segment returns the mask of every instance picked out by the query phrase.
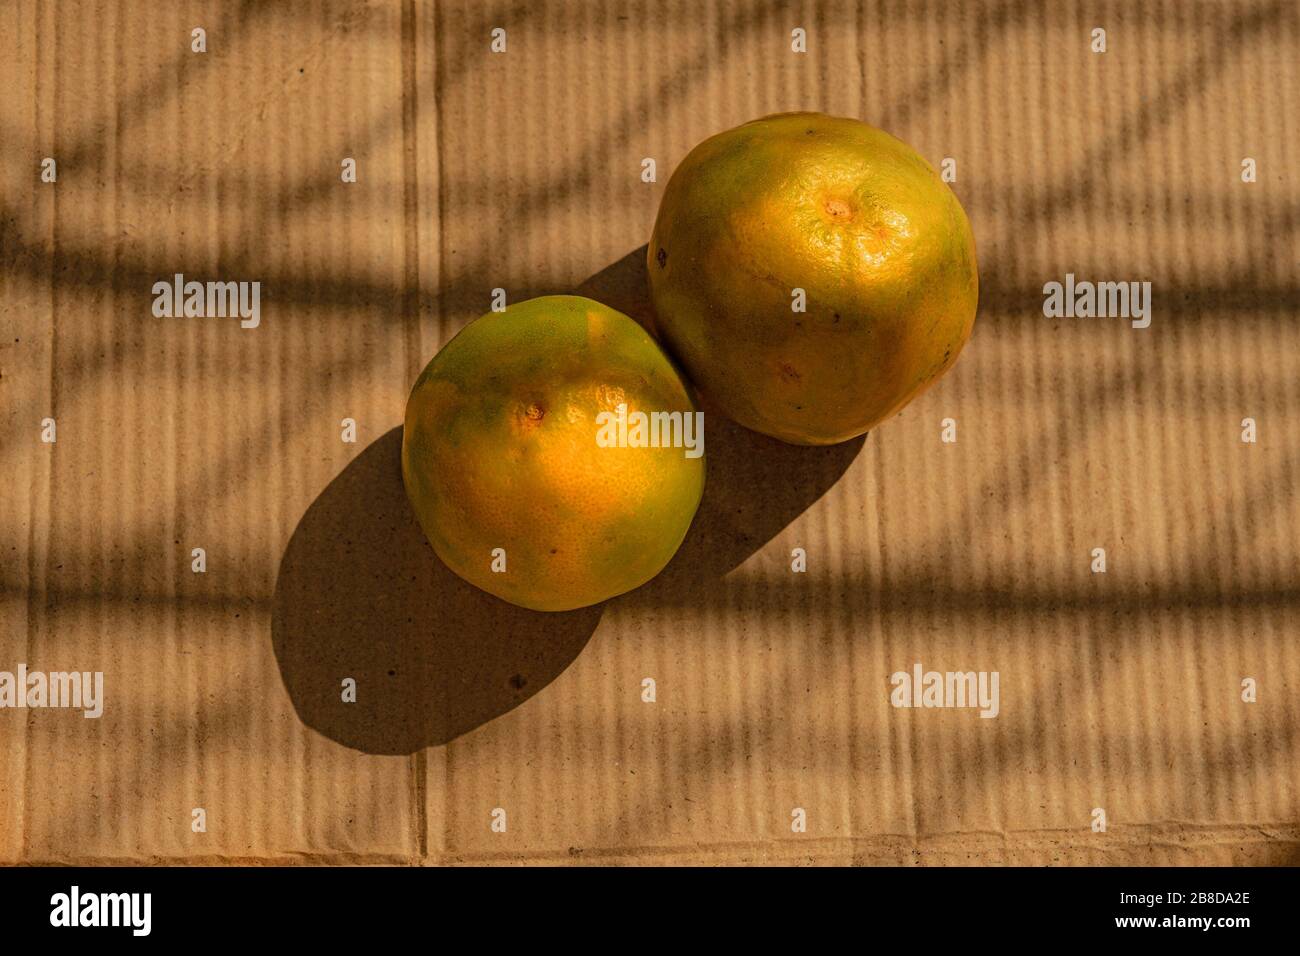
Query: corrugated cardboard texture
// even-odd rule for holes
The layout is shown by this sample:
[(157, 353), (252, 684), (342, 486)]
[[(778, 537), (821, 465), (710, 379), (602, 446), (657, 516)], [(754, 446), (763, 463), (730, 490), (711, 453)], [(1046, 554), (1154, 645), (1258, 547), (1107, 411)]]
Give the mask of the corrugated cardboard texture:
[[(1054, 863), (1278, 863), (1300, 856), (1300, 565), (1300, 242), (1297, 238), (1300, 9), (1292, 2), (892, 2), (415, 3), (291, 2), (18, 3), (0, 9), (0, 153), (1, 669), (104, 671), (107, 701), (100, 720), (56, 710), (0, 710), (0, 859), (7, 861)], [(669, 172), (702, 137), (757, 116), (792, 108), (857, 116), (904, 138), (937, 166), (949, 156), (980, 247), (981, 305), (972, 342), (943, 381), (861, 442), (819, 451), (782, 447), (712, 418), (707, 422), (709, 490), (691, 539), (661, 579), (602, 608), (540, 620), (465, 589), (423, 543), (403, 499), (396, 459), (404, 400), (418, 369), (502, 287), (512, 301), (577, 287), (644, 314), (641, 253)], [(928, 669), (999, 671), (1001, 713), (891, 708), (888, 676), (919, 661)], [(1069, 274), (1095, 281), (1150, 280), (1154, 321), (1044, 318), (1042, 284)], [(151, 285), (173, 277), (262, 282), (261, 320), (153, 317)], [(338, 700), (345, 676), (359, 680), (357, 704)], [(807, 549), (807, 573), (790, 572), (793, 548)], [(343, 158), (356, 158), (357, 183), (340, 181)], [(1107, 52), (1091, 51), (1093, 27), (1107, 30)], [(57, 160), (57, 182), (41, 182), (43, 158)], [(191, 52), (193, 28), (206, 29), (207, 52)], [(343, 418), (357, 422), (357, 443), (341, 441)]]

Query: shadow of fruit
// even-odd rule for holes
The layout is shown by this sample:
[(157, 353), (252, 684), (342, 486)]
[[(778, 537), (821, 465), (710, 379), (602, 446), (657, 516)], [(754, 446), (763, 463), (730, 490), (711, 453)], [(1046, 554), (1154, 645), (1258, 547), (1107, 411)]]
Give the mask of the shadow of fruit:
[[(273, 598), (271, 642), (286, 691), (302, 722), (337, 743), (372, 754), (407, 754), (445, 743), (520, 705), (559, 676), (587, 645), (602, 618), (604, 604), (558, 613), (532, 611), (501, 601), (453, 574), (432, 550), (413, 513), (401, 477), (402, 428), (394, 427), (374, 442), (332, 480), (301, 517), (281, 559)], [(705, 606), (721, 578), (757, 551), (830, 489), (859, 456), (863, 438), (823, 448), (796, 447), (752, 432), (719, 416), (707, 419), (708, 479), (696, 517), (675, 557), (654, 580), (617, 600), (635, 608), (667, 609)], [(599, 299), (642, 321), (649, 312), (644, 245), (584, 281), (577, 291)], [(344, 679), (355, 680), (356, 701), (343, 700)]]
[[(445, 743), (520, 705), (560, 675), (585, 647), (601, 619), (601, 606), (557, 614), (526, 610), (501, 601), (455, 576), (431, 550), (412, 512), (399, 473), (402, 429), (394, 426), (336, 476), (302, 516), (280, 562), (272, 609), (271, 642), (286, 690), (302, 722), (340, 744), (371, 754), (406, 754)], [(344, 700), (344, 680), (354, 681), (355, 700)]]

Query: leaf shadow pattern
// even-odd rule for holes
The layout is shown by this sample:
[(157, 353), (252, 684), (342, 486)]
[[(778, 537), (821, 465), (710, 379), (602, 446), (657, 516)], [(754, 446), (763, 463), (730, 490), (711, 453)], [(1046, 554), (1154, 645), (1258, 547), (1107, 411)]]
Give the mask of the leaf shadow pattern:
[[(770, 516), (766, 511), (758, 515), (717, 515), (710, 518), (709, 501), (717, 502), (725, 500), (711, 493), (720, 487), (720, 479), (715, 478), (713, 471), (727, 472), (724, 464), (716, 466), (711, 456), (710, 492), (706, 494), (706, 504), (697, 520), (698, 529), (694, 530), (674, 563), (656, 586), (675, 592), (670, 575), (683, 575), (698, 574), (699, 565), (692, 557), (689, 548), (700, 547), (700, 542), (710, 540), (708, 521), (712, 521), (716, 530), (715, 538), (724, 538), (731, 543), (730, 553), (718, 557), (706, 547), (702, 558), (713, 561), (713, 568), (724, 575), (729, 564), (733, 567), (742, 560), (751, 541), (757, 541), (760, 546), (764, 542), (763, 529), (775, 523), (780, 516)], [(1194, 293), (1192, 300), (1202, 306), (1197, 311), (1198, 316), (1206, 314), (1211, 308), (1219, 312), (1230, 310), (1229, 317), (1236, 321), (1236, 310), (1260, 307), (1254, 300), (1261, 295), (1268, 301), (1277, 301), (1267, 295), (1267, 290), (1261, 290), (1249, 283), (1242, 283), (1239, 278), (1229, 286), (1210, 284)], [(321, 293), (320, 298), (327, 299), (334, 293), (338, 293), (338, 300), (333, 304), (335, 312), (371, 298), (380, 299), (398, 294), (378, 283), (365, 284), (364, 276), (354, 281), (349, 281)], [(1172, 101), (1162, 93), (1155, 101), (1155, 107), (1148, 108), (1139, 122), (1127, 125), (1117, 139), (1130, 147), (1135, 142), (1142, 142), (1155, 126), (1164, 119), (1166, 114), (1183, 105), (1183, 100)], [(1050, 220), (1083, 204), (1095, 209), (1104, 198), (1089, 186), (1084, 186), (1066, 194), (1064, 203), (1045, 202), (1042, 196), (1031, 196), (1028, 205), (1041, 210), (1041, 219)], [(709, 452), (721, 461), (725, 455), (732, 454), (737, 474), (745, 474), (750, 465), (745, 458), (758, 456), (758, 451), (750, 456), (728, 450), (725, 432), (728, 423), (718, 420), (716, 437), (714, 431), (714, 421), (710, 421)], [(391, 752), (407, 752), (402, 748), (430, 734), (417, 732), (409, 727), (384, 728), (371, 726), (364, 731), (377, 737), (386, 732), (389, 743), (399, 749)], [(384, 639), (387, 632), (382, 628), (388, 619), (379, 613), (367, 618), (358, 611), (355, 620), (358, 640)], [(332, 568), (323, 564), (315, 565), (316, 581), (324, 587), (343, 587), (329, 576), (353, 571), (349, 563), (341, 562)], [(414, 547), (407, 539), (404, 531), (400, 530), (384, 544), (395, 552), (394, 556), (383, 555), (390, 560), (390, 567), (403, 568), (399, 553)], [(1004, 300), (1008, 310), (1030, 299), (1034, 289), (1031, 283), (1022, 288), (1004, 283)], [(114, 281), (110, 271), (115, 268), (113, 264), (105, 263), (96, 271), (80, 279), (80, 285), (87, 286), (107, 285)], [(431, 617), (439, 613), (436, 602), (414, 594), (409, 594), (405, 596), (409, 605), (420, 608)], [(345, 503), (347, 507), (372, 507), (366, 498), (375, 490), (362, 483), (355, 491), (354, 500)], [(314, 303), (318, 296), (304, 292), (306, 288), (300, 281), (289, 290), (302, 301)], [(1286, 309), (1295, 307), (1295, 286), (1289, 286), (1282, 290), (1286, 297), (1277, 308)], [(388, 668), (383, 666), (382, 655), (377, 655), (376, 686), (383, 687), (382, 680), (388, 678)], [(685, 768), (703, 774), (710, 773), (710, 760), (702, 759), (710, 755), (702, 754), (698, 766)], [(339, 688), (337, 682), (324, 688), (329, 691), (327, 698), (331, 703), (339, 699)], [(742, 431), (737, 433), (737, 441), (759, 442), (759, 437)], [(375, 606), (388, 600), (382, 596), (385, 592), (374, 591), (368, 598)], [(1220, 65), (1217, 56), (1197, 65), (1212, 70)], [(351, 586), (353, 595), (366, 599), (365, 589), (355, 582)], [(72, 270), (65, 270), (60, 281), (77, 282), (71, 275)], [(303, 602), (294, 611), (300, 615), (311, 609)], [(788, 475), (778, 474), (781, 482), (799, 483)], [(431, 309), (435, 304), (426, 296), (421, 296), (423, 304)], [(344, 516), (336, 514), (334, 529), (340, 528)], [(1229, 40), (1241, 40), (1240, 30), (1229, 34)], [(428, 553), (428, 548), (421, 537), (415, 544)], [(798, 469), (798, 456), (792, 455), (790, 467)], [(327, 548), (335, 548), (340, 542), (328, 540), (324, 543)], [(422, 569), (417, 573), (435, 576), (438, 571)], [(971, 599), (978, 603), (988, 596), (976, 596)], [(412, 564), (419, 564), (408, 554), (405, 559)], [(287, 566), (282, 561), (281, 568), (282, 578)], [(631, 822), (642, 822), (633, 813)], [(436, 563), (436, 558), (429, 553), (425, 556)], [(533, 205), (525, 204), (525, 211), (531, 211)], [(277, 587), (277, 610), (281, 595)], [(294, 568), (295, 573), (302, 574), (303, 568)], [(367, 547), (376, 548), (374, 542), (367, 542)], [(299, 617), (297, 623), (311, 623)], [(316, 515), (313, 520), (323, 520), (324, 516)], [(325, 605), (319, 604), (316, 609), (324, 611)], [(309, 654), (314, 649), (310, 645), (305, 648)], [(305, 581), (299, 580), (299, 588), (305, 586)], [(958, 62), (957, 66), (964, 69), (964, 62)], [(1196, 97), (1186, 97), (1193, 104)], [(300, 594), (305, 602), (311, 598)], [(333, 550), (332, 554), (339, 555), (340, 550)], [(827, 464), (833, 470), (834, 461)], [(119, 272), (117, 282), (123, 281)], [(526, 699), (529, 694), (525, 694), (519, 699)], [(404, 732), (409, 740), (401, 738)], [(1070, 176), (1062, 181), (1071, 182)], [(545, 206), (537, 204), (544, 212)], [(1096, 168), (1105, 168), (1103, 163)], [(375, 752), (390, 752), (384, 749)], [(290, 280), (297, 277), (285, 276)], [(628, 307), (622, 310), (632, 312)], [(285, 560), (290, 556), (286, 551)], [(385, 609), (391, 613), (392, 607)]]
[[(923, 632), (943, 633), (949, 614), (984, 615), (1042, 630), (1061, 620), (1090, 638), (1062, 660), (1046, 660), (1029, 699), (1012, 700), (987, 733), (942, 740), (944, 763), (915, 762), (914, 718), (898, 714), (859, 745), (819, 753), (819, 766), (868, 793), (873, 806), (908, 805), (916, 792), (942, 788), (968, 795), (957, 813), (940, 801), (927, 809), (912, 805), (910, 829), (884, 835), (850, 815), (845, 847), (860, 835), (898, 843), (887, 862), (908, 864), (941, 860), (945, 824), (964, 817), (973, 795), (990, 794), (1005, 846), (997, 862), (1014, 862), (1014, 839), (1035, 831), (1010, 813), (1016, 791), (1002, 788), (1029, 763), (1049, 759), (1051, 740), (1060, 736), (1058, 688), (1098, 687), (1100, 656), (1124, 645), (1125, 635), (1139, 629), (1169, 632), (1181, 614), (1238, 608), (1285, 631), (1282, 623), (1300, 602), (1300, 587), (1284, 579), (1224, 596), (1212, 594), (1202, 571), (1148, 594), (1136, 588), (1106, 595), (1053, 588), (975, 588), (954, 586), (933, 575), (881, 587), (867, 575), (847, 573), (816, 581), (810, 603), (823, 609), (816, 621), (820, 629), (841, 634), (857, 634), (876, 616), (884, 628), (914, 634), (913, 642), (929, 643)], [(826, 692), (839, 678), (836, 660), (812, 656), (804, 669), (756, 672), (740, 710), (676, 716), (660, 730), (659, 780), (673, 781), (672, 788), (640, 787), (610, 811), (580, 850), (585, 854), (634, 862), (665, 856), (681, 842), (679, 802), (705, 803), (709, 786), (756, 763), (770, 770), (807, 769), (807, 750), (767, 746), (795, 710), (792, 703), (810, 692)], [(1141, 824), (1157, 824), (1193, 814), (1198, 794), (1248, 772), (1287, 775), (1296, 751), (1296, 710), (1291, 708), (1252, 752), (1252, 728), (1239, 726), (1215, 739), (1186, 731), (1135, 736), (1103, 725), (1088, 748), (1094, 781), (1128, 799), (1142, 798), (1147, 776), (1158, 775), (1163, 783), (1164, 816)], [(786, 641), (799, 640), (799, 631), (781, 612), (808, 598), (807, 586), (788, 576), (760, 579), (763, 607), (760, 618)], [(730, 851), (752, 853), (757, 860), (782, 854), (779, 845), (807, 845), (786, 834), (726, 846)], [(1084, 850), (1089, 831), (1085, 818), (1071, 847), (1104, 856), (1119, 850), (1140, 854), (1143, 848), (1112, 837)], [(911, 740), (897, 759), (910, 766), (910, 781), (902, 781), (884, 753), (891, 733)], [(850, 697), (887, 692), (882, 672), (872, 684), (855, 677)], [(721, 583), (720, 605), (747, 586), (742, 575)], [(882, 863), (865, 845), (853, 865)], [(730, 650), (718, 641), (709, 654), (726, 655)], [(715, 640), (717, 635), (706, 631), (690, 640)], [(923, 753), (935, 754), (933, 735)], [(1055, 832), (1073, 841), (1072, 830)], [(860, 737), (860, 726), (844, 730)], [(1160, 850), (1148, 848), (1157, 862)]]

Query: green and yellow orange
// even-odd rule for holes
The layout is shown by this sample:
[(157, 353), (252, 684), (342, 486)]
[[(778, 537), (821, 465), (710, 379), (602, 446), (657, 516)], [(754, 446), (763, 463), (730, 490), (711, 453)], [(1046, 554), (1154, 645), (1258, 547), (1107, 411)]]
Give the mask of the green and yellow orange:
[(457, 574), (486, 591), (526, 608), (553, 611), (591, 605), (644, 584), (667, 564), (685, 536), (703, 493), (705, 458), (687, 456), (681, 447), (600, 447), (601, 412), (695, 412), (695, 404), (680, 376), (654, 339), (632, 319), (597, 302), (576, 296), (548, 296), (519, 303), (476, 319), (447, 344), (420, 374), (407, 403), (402, 456), (403, 478), (418, 519), (438, 555)]

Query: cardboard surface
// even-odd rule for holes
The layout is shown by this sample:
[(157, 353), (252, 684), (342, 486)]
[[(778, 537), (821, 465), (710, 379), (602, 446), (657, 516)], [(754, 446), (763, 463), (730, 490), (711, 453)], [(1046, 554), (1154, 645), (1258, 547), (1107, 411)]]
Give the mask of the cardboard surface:
[[(1300, 601), (1300, 242), (1297, 238), (1300, 8), (1289, 2), (1035, 3), (663, 3), (17, 2), (0, 7), (0, 669), (104, 672), (103, 717), (56, 709), (0, 709), (0, 861), (309, 862), (1274, 863), (1300, 860), (1300, 660), (1296, 608)], [(406, 509), (396, 459), (404, 400), (419, 368), (502, 287), (512, 300), (577, 288), (643, 316), (641, 253), (670, 170), (705, 135), (788, 108), (855, 116), (894, 132), (937, 165), (950, 156), (979, 247), (982, 301), (972, 341), (944, 380), (864, 440), (830, 449), (790, 449), (709, 418), (707, 497), (681, 555), (658, 580), (597, 609), (538, 619), (469, 590), (440, 565)], [(891, 707), (889, 676), (920, 661), (927, 669), (1000, 673), (1000, 713)], [(1150, 280), (1153, 323), (1044, 317), (1044, 282)], [(152, 285), (177, 273), (202, 281), (261, 281), (261, 319), (155, 317)], [(357, 704), (338, 702), (342, 677), (358, 679)], [(807, 54), (791, 52), (793, 28), (807, 30)], [(343, 158), (356, 158), (357, 183), (340, 181)], [(1107, 30), (1107, 52), (1091, 52), (1093, 27)], [(207, 52), (191, 52), (192, 28), (206, 29)], [(796, 547), (807, 549), (807, 573), (789, 570)], [(493, 28), (506, 29), (506, 52), (490, 52)], [(656, 159), (657, 183), (641, 181), (644, 157)]]

